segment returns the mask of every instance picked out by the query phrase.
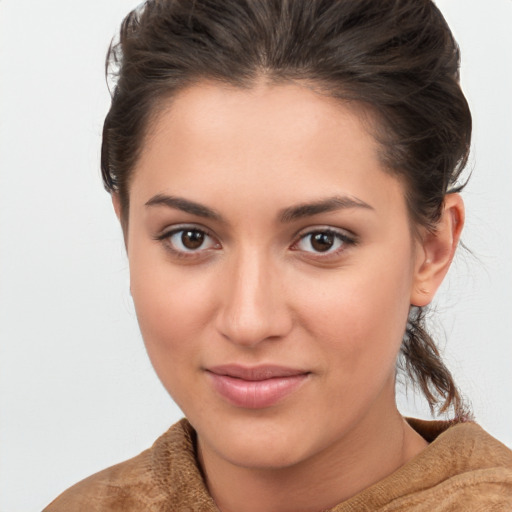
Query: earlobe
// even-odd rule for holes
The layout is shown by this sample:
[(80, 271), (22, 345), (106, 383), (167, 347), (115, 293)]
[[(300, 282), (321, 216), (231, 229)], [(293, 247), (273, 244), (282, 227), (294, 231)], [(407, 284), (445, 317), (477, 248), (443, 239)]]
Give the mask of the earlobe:
[(431, 302), (437, 290), (441, 284), (452, 262), (460, 237), (464, 222), (464, 205), (460, 194), (447, 194), (445, 199), (441, 216), (434, 231), (427, 231), (419, 245), (414, 280), (410, 304), (416, 306), (426, 306)]

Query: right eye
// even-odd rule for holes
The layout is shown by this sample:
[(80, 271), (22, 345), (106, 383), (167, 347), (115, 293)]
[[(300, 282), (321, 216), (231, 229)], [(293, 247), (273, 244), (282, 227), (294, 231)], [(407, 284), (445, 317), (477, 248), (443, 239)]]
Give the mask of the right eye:
[(166, 232), (159, 236), (157, 240), (161, 240), (170, 251), (180, 256), (186, 257), (195, 255), (211, 249), (219, 249), (221, 244), (205, 231), (195, 227), (180, 227)]

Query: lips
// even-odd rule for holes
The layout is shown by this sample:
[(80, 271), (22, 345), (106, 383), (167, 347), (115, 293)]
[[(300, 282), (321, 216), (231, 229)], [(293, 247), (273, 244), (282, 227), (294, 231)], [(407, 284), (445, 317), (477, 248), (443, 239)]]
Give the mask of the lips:
[(237, 365), (222, 365), (208, 368), (206, 372), (214, 390), (232, 405), (242, 408), (257, 409), (269, 407), (276, 404), (299, 389), (308, 378), (310, 373), (303, 370), (271, 365), (252, 367), (245, 367)]

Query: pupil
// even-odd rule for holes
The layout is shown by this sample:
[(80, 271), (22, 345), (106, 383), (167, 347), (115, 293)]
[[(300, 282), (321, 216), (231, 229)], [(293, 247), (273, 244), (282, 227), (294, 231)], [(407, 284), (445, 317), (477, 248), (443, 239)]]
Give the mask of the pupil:
[(184, 231), (181, 238), (184, 246), (188, 249), (197, 249), (203, 244), (204, 240), (204, 233), (197, 231)]
[(317, 233), (312, 236), (311, 244), (316, 251), (323, 252), (327, 251), (333, 247), (334, 241), (334, 235), (326, 233)]

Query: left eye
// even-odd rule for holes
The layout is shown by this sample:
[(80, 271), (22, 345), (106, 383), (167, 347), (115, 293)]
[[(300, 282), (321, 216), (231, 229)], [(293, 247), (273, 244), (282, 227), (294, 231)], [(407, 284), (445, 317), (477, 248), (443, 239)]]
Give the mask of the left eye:
[(174, 251), (182, 253), (190, 253), (208, 249), (217, 247), (217, 244), (213, 238), (202, 230), (191, 228), (181, 228), (183, 229), (175, 230), (166, 234), (162, 237), (170, 247)]
[(343, 247), (346, 243), (350, 243), (351, 241), (347, 236), (335, 231), (323, 230), (325, 231), (316, 231), (307, 233), (301, 237), (294, 247), (297, 250), (315, 253), (331, 253), (336, 252)]

